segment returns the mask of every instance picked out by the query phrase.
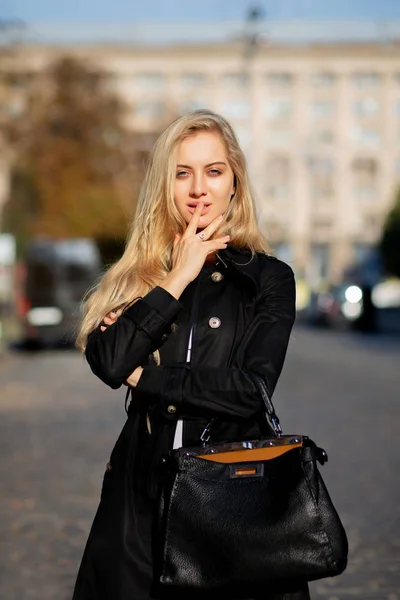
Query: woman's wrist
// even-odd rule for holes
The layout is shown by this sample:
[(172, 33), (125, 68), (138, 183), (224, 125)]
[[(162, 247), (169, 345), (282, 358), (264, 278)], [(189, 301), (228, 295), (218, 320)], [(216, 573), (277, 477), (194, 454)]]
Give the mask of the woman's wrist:
[(176, 270), (172, 270), (163, 281), (159, 283), (159, 287), (161, 287), (167, 291), (178, 300), (184, 290), (190, 282), (186, 276), (180, 271)]

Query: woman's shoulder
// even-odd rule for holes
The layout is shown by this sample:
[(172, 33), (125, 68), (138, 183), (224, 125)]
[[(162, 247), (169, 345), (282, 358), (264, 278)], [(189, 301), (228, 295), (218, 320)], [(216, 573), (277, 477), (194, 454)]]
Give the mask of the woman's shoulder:
[(258, 284), (259, 282), (259, 293), (263, 294), (279, 287), (282, 291), (285, 289), (285, 294), (295, 297), (295, 283), (294, 272), (290, 265), (271, 254), (257, 253), (259, 269)]
[(257, 252), (257, 257), (260, 267), (260, 271), (264, 271), (280, 275), (281, 274), (293, 274), (293, 270), (291, 266), (287, 263), (278, 258), (274, 255), (260, 252)]
[(228, 260), (228, 263), (232, 264), (234, 268), (248, 277), (253, 280), (259, 292), (262, 291), (278, 282), (292, 282), (294, 278), (293, 270), (289, 265), (272, 254), (261, 252), (252, 253), (249, 249), (231, 246), (226, 250), (221, 251), (223, 258)]

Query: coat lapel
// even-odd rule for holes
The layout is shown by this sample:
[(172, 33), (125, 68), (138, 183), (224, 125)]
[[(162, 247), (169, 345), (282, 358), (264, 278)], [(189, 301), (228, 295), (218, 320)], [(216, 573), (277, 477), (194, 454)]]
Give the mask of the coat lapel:
[(217, 254), (224, 268), (234, 269), (243, 279), (243, 281), (255, 287), (257, 293), (259, 289), (259, 258), (257, 254), (252, 257), (251, 252), (247, 250), (238, 248), (229, 244), (226, 249), (220, 250)]

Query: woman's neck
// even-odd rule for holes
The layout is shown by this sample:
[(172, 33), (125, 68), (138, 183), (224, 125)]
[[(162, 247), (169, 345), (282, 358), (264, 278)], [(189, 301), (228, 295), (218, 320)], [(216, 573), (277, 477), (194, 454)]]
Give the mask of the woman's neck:
[(205, 264), (216, 263), (217, 261), (217, 256), (214, 252), (214, 254), (211, 254), (206, 257)]

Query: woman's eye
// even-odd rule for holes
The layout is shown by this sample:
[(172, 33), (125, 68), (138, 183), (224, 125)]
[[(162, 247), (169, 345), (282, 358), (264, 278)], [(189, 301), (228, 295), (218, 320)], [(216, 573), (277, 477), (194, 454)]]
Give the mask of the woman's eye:
[(176, 177), (183, 177), (187, 175), (189, 173), (186, 171), (179, 171), (176, 173)]
[(223, 173), (219, 170), (217, 169), (213, 169), (208, 172), (209, 174), (209, 175), (213, 176), (217, 176), (222, 174)]

